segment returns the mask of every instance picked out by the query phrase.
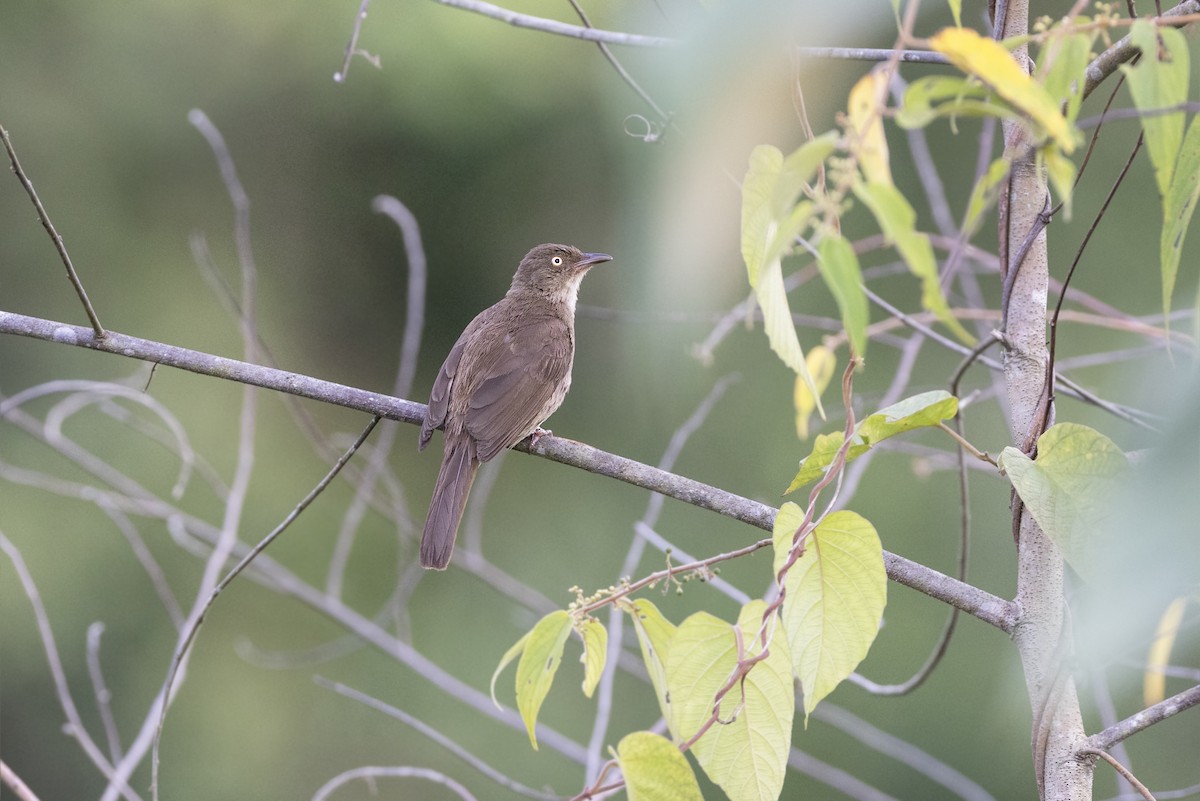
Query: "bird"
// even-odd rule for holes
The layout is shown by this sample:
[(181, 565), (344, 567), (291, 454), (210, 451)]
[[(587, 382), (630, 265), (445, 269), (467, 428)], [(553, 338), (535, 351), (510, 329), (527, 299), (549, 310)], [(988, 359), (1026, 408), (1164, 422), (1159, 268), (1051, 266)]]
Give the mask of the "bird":
[(574, 318), (577, 295), (582, 278), (595, 265), (613, 260), (609, 254), (582, 251), (572, 246), (549, 243), (536, 246), (522, 258), (505, 297), (476, 316), (463, 331), (445, 359), (434, 382), (417, 447), (423, 452), (436, 428), (445, 428), (443, 455), (423, 531), (420, 549), (420, 564), (427, 569), (444, 570), (450, 562), (461, 517), (479, 466), (532, 434), (543, 433), (539, 426), (562, 404), (570, 387), (575, 346)]

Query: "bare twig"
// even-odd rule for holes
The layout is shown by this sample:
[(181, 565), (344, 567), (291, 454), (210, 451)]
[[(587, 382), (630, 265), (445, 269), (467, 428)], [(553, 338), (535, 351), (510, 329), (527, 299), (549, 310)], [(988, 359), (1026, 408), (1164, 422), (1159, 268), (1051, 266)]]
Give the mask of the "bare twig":
[[(671, 470), (689, 439), (704, 423), (729, 386), (741, 379), (737, 373), (725, 376), (716, 382), (710, 391), (684, 423), (673, 433), (658, 463), (660, 469)], [(588, 758), (584, 777), (588, 783), (597, 782), (612, 705), (615, 671), (608, 670), (602, 675), (597, 692), (597, 708), (588, 745)], [(648, 499), (646, 511), (634, 527), (634, 534), (620, 570), (620, 577), (633, 575), (641, 559), (648, 539), (645, 532), (652, 531), (659, 518), (665, 497), (653, 492)], [(625, 615), (614, 605), (609, 611), (608, 624), (609, 636), (606, 659), (609, 664), (616, 664), (623, 647)], [(684, 561), (693, 561), (683, 556)]]
[(1154, 796), (1131, 772), (1114, 757), (1106, 751), (1092, 748), (1086, 748), (1076, 752), (1082, 756), (1093, 756), (1102, 758), (1108, 763), (1147, 801), (1156, 801)]
[(0, 783), (12, 790), (17, 796), (20, 801), (40, 801), (36, 795), (4, 761), (0, 760)]
[(354, 55), (362, 55), (369, 63), (378, 68), (380, 65), (378, 57), (372, 56), (367, 52), (358, 49), (357, 44), (361, 31), (362, 26), (366, 18), (370, 0), (362, 0), (355, 18), (355, 22), (352, 29), (351, 37), (346, 47), (344, 58), (341, 69), (334, 74), (333, 81), (343, 83), (346, 79), (351, 61)]
[(957, 797), (970, 801), (995, 801), (994, 797), (981, 786), (948, 764), (933, 757), (910, 742), (903, 740), (880, 729), (871, 723), (826, 700), (821, 703), (812, 713), (812, 717), (846, 733), (882, 755), (889, 757), (928, 777)]
[[(1084, 99), (1093, 91), (1124, 62), (1128, 61), (1139, 53), (1139, 49), (1132, 45), (1131, 38), (1126, 36), (1114, 44), (1094, 59), (1086, 68), (1083, 95)], [(1200, 11), (1200, 0), (1187, 0), (1168, 10), (1161, 15), (1163, 23), (1171, 24), (1172, 18), (1194, 14)]]
[[(279, 525), (244, 555), (241, 559), (212, 590), (205, 601), (189, 617), (189, 625), (182, 633), (162, 691), (162, 698), (171, 699), (175, 679), (208, 612), (224, 589), (264, 550), (305, 511), (312, 502), (319, 496), (366, 440), (380, 419), (377, 415), (368, 424), (353, 445), (305, 497), (284, 519)], [(153, 746), (152, 769), (155, 778), (152, 782), (152, 789), (157, 786), (157, 769), (159, 762), (159, 749), (168, 703), (164, 702), (160, 708)], [(214, 554), (223, 553), (219, 545)]]
[[(410, 394), (418, 360), (424, 319), (427, 278), (426, 259), (417, 219), (406, 206), (394, 197), (381, 194), (372, 201), (372, 209), (390, 218), (400, 229), (406, 250), (408, 274), (405, 323), (396, 378), (391, 391), (394, 396), (403, 397)], [(327, 572), (327, 588), (332, 595), (340, 595), (345, 571), (356, 534), (374, 493), (377, 482), (388, 469), (388, 462), (398, 431), (394, 424), (388, 424), (384, 428), (375, 448), (371, 449), (365, 469), (356, 485), (354, 497), (346, 509)], [(404, 533), (409, 524), (408, 514), (397, 515), (396, 523)]]
[(86, 662), (89, 676), (108, 746), (110, 758), (114, 764), (121, 760), (122, 752), (119, 735), (112, 712), (111, 701), (111, 693), (105, 682), (100, 657), (100, 641), (105, 628), (103, 622), (94, 622), (88, 627), (87, 636)]
[(1200, 685), (1196, 685), (1149, 707), (1089, 737), (1087, 743), (1087, 747), (1106, 751), (1116, 744), (1141, 731), (1200, 703)]
[(519, 27), (595, 42), (620, 45), (647, 47), (666, 47), (678, 45), (678, 41), (669, 38), (612, 31), (574, 25), (554, 20), (516, 12), (481, 0), (435, 0), (441, 4), (469, 11)]
[(11, 169), (27, 192), (34, 206), (40, 221), (50, 237), (66, 269), (68, 278), (75, 290), (84, 308), (96, 337), (103, 340), (106, 332), (99, 319), (75, 270), (62, 238), (53, 225), (29, 178), (25, 174), (11, 143), (8, 131), (0, 124), (0, 136), (9, 157)]
[[(38, 590), (19, 550), (4, 534), (0, 531), (0, 546), (12, 564), (24, 591), (30, 602), (59, 702), (67, 719), (66, 731), (79, 742), (84, 752), (108, 780), (114, 780), (114, 771), (112, 766), (85, 728), (71, 694), (66, 675), (54, 638), (47, 613)], [(123, 781), (119, 781), (117, 789), (121, 795), (129, 801), (140, 801), (140, 796)]]
[(367, 766), (346, 771), (332, 778), (318, 789), (313, 797), (313, 801), (324, 801), (330, 797), (332, 793), (346, 783), (358, 779), (363, 779), (373, 784), (373, 779), (379, 777), (423, 779), (443, 786), (454, 793), (464, 801), (476, 801), (475, 797), (460, 783), (438, 771), (427, 768), (400, 766)]
[(398, 708), (346, 685), (317, 676), (314, 680), (319, 685), (405, 723), (426, 738), (438, 744), (496, 783), (519, 794), (544, 801), (554, 801), (562, 796), (530, 788), (516, 781), (476, 756), (434, 727)]
[(822, 47), (795, 47), (797, 54), (803, 57), (817, 59), (855, 60), (878, 62), (884, 62), (894, 59), (900, 62), (940, 65), (950, 63), (945, 55), (936, 51), (883, 48)]

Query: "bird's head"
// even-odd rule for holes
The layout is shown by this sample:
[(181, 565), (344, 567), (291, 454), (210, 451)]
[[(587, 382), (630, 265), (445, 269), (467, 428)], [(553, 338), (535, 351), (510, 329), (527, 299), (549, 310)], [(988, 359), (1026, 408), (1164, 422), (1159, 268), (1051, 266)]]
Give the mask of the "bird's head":
[(523, 258), (513, 280), (512, 290), (533, 289), (554, 299), (560, 299), (573, 307), (576, 293), (583, 275), (594, 265), (612, 260), (611, 256), (602, 253), (584, 252), (572, 246), (557, 244), (543, 244), (535, 247)]

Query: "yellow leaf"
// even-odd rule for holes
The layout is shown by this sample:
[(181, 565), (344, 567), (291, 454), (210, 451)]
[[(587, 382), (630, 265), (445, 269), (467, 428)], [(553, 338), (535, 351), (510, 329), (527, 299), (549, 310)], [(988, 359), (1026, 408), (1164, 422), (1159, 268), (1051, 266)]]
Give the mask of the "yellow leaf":
[(659, 735), (646, 731), (631, 733), (622, 738), (617, 747), (617, 760), (626, 784), (626, 791), (630, 801), (704, 801), (695, 776), (687, 760), (674, 744)]
[(1165, 669), (1169, 662), (1172, 649), (1179, 631), (1185, 609), (1188, 601), (1188, 597), (1178, 597), (1170, 603), (1159, 621), (1154, 639), (1148, 653), (1146, 671), (1144, 675), (1144, 705), (1148, 707), (1163, 700), (1165, 696)]
[(850, 146), (851, 150), (858, 158), (858, 162), (867, 180), (889, 185), (893, 183), (889, 163), (889, 153), (883, 125), (883, 111), (887, 93), (888, 73), (883, 70), (873, 70), (862, 77), (851, 90), (848, 101), (848, 126), (853, 135)]
[[(836, 357), (832, 351), (822, 344), (809, 350), (805, 360), (808, 371), (819, 394), (828, 387), (836, 366)], [(795, 418), (798, 437), (803, 440), (809, 437), (809, 419), (816, 407), (817, 400), (807, 382), (798, 375), (794, 385), (794, 405), (796, 414)]]
[[(886, 578), (881, 543), (873, 526), (858, 514), (844, 510), (830, 514), (808, 534), (805, 554), (794, 563), (784, 579), (787, 593), (782, 615), (794, 671), (804, 690), (804, 710), (806, 718), (825, 697), (859, 665), (875, 639), (886, 603)], [(777, 569), (785, 563), (795, 527), (789, 524), (799, 510), (797, 506), (784, 525), (776, 524), (774, 534), (775, 562)]]
[(1006, 101), (1033, 120), (1066, 153), (1072, 152), (1076, 145), (1072, 128), (1049, 93), (1022, 69), (1003, 46), (969, 28), (945, 28), (929, 40), (933, 49), (944, 54), (959, 69), (982, 80)]
[(586, 697), (591, 697), (599, 681), (604, 669), (607, 653), (607, 632), (603, 625), (595, 619), (587, 619), (577, 627), (583, 641), (583, 652), (581, 660), (585, 667), (585, 676), (581, 686)]

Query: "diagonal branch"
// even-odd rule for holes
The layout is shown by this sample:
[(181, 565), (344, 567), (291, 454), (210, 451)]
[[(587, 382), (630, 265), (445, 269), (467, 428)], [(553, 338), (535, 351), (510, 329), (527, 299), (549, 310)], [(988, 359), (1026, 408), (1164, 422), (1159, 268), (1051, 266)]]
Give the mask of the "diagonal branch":
[(1094, 750), (1106, 751), (1116, 744), (1141, 731), (1200, 703), (1200, 685), (1196, 685), (1147, 708), (1089, 737), (1085, 746)]
[[(109, 331), (104, 339), (96, 339), (91, 329), (0, 311), (0, 334), (13, 334), (126, 356), (337, 405), (394, 420), (416, 424), (424, 419), (426, 405), (310, 377)], [(770, 532), (777, 510), (772, 506), (572, 440), (554, 436), (542, 436), (535, 445), (527, 438), (513, 449), (629, 483), (726, 516)], [(884, 560), (889, 578), (968, 613), (1006, 632), (1010, 632), (1017, 613), (1010, 602), (906, 558), (884, 551)]]
[[(1141, 51), (1131, 44), (1131, 36), (1126, 36), (1115, 43), (1092, 61), (1086, 69), (1083, 96), (1085, 98), (1122, 64), (1130, 60)], [(1169, 23), (1170, 18), (1200, 13), (1200, 0), (1186, 0), (1162, 14), (1163, 21)], [(1187, 23), (1173, 23), (1178, 25)]]

